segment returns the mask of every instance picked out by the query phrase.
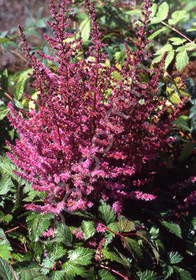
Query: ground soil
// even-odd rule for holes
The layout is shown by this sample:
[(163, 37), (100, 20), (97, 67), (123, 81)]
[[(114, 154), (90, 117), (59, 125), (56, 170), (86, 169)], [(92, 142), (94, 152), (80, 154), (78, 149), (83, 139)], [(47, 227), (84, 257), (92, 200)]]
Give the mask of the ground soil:
[[(36, 18), (36, 15), (41, 6), (42, 8), (43, 6), (42, 15), (44, 17), (49, 15), (49, 9), (48, 4), (49, 0), (0, 0), (0, 36), (3, 31), (8, 31), (8, 34), (11, 35), (11, 31), (13, 27), (16, 27), (19, 23), (21, 26), (25, 26), (25, 22), (26, 18), (33, 16), (33, 18)], [(24, 54), (18, 49), (9, 48), (6, 52), (0, 47), (0, 70), (7, 69), (12, 72), (16, 72), (25, 69), (26, 65), (24, 58)], [(43, 38), (36, 36), (31, 41), (34, 45), (38, 45), (38, 46), (42, 44)]]

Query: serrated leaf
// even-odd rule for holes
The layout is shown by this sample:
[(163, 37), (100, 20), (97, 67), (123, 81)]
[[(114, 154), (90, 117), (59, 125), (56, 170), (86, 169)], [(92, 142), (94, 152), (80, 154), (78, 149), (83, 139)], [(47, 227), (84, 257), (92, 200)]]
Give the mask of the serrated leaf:
[(74, 275), (72, 276), (79, 275), (83, 277), (86, 277), (87, 275), (86, 276), (86, 271), (85, 267), (75, 264), (75, 262), (73, 261), (69, 261), (64, 264), (63, 265), (62, 267), (66, 274), (66, 279), (68, 274), (68, 276), (70, 275)]
[(156, 15), (156, 17), (158, 17), (161, 21), (167, 18), (169, 10), (169, 7), (167, 3), (165, 2), (164, 2), (159, 6), (158, 11)]
[(17, 181), (21, 185), (26, 183), (26, 181), (25, 180), (20, 178), (15, 174), (14, 175), (13, 170), (19, 170), (10, 160), (7, 156), (0, 156), (0, 168), (2, 172), (6, 173), (12, 178)]
[(163, 221), (161, 222), (164, 227), (167, 228), (168, 231), (173, 234), (180, 238), (182, 238), (182, 236), (181, 229), (179, 225), (171, 222)]
[(67, 250), (62, 247), (62, 246), (58, 244), (54, 244), (54, 245), (50, 251), (48, 255), (51, 261), (52, 260), (53, 262), (59, 259), (64, 256)]
[(191, 275), (190, 272), (179, 267), (175, 266), (173, 266), (173, 267), (177, 273), (178, 277), (179, 280), (194, 280)]
[(186, 17), (186, 12), (183, 10), (177, 10), (179, 11), (174, 11), (171, 15), (171, 20), (170, 18), (168, 22), (169, 24), (170, 25), (174, 25), (176, 24), (183, 19), (184, 19), (185, 15)]
[(183, 259), (183, 257), (178, 253), (180, 252), (169, 252), (169, 255), (168, 255), (170, 263), (172, 264), (176, 264), (182, 261)]
[[(51, 280), (64, 280), (64, 278), (65, 272), (63, 271), (53, 271), (50, 275)], [(67, 280), (67, 277), (66, 278)]]
[(100, 269), (98, 272), (98, 274), (100, 278), (100, 280), (116, 280), (116, 279), (108, 270), (104, 269)]
[(154, 225), (150, 230), (149, 235), (150, 233), (151, 239), (157, 239), (159, 235), (159, 231), (160, 231), (158, 227), (157, 229)]
[(13, 183), (11, 177), (10, 178), (9, 174), (7, 174), (3, 172), (1, 173), (0, 186), (0, 195), (4, 195), (8, 193), (13, 185)]
[(69, 228), (70, 227), (68, 227), (64, 224), (59, 224), (59, 226), (57, 228), (55, 232), (55, 236), (52, 241), (55, 242), (59, 243), (61, 242), (66, 245), (66, 246), (71, 247), (72, 245), (73, 236)]
[(155, 245), (152, 243), (150, 234), (148, 232), (140, 230), (137, 231), (137, 236), (144, 240), (145, 240), (145, 241), (150, 247), (153, 252), (154, 256), (157, 261), (158, 264), (160, 257), (160, 256), (158, 251)]
[(191, 51), (196, 50), (196, 46), (195, 42), (190, 42), (192, 43), (187, 43), (184, 45), (184, 49), (187, 51)]
[(9, 261), (10, 257), (10, 253), (12, 250), (12, 249), (8, 241), (9, 240), (0, 240), (0, 257), (5, 260), (8, 261)]
[(130, 232), (135, 228), (135, 224), (134, 222), (129, 220), (124, 216), (120, 215), (122, 216), (118, 216), (118, 223), (117, 221), (116, 225), (119, 230), (119, 232)]
[(83, 235), (84, 235), (86, 241), (88, 239), (94, 235), (96, 231), (95, 227), (95, 223), (90, 221), (83, 221), (81, 226), (83, 231)]
[(44, 277), (43, 280), (45, 280), (50, 279), (46, 276), (41, 275), (41, 274), (36, 267), (35, 269), (33, 268), (30, 269), (27, 269), (23, 270), (20, 272), (20, 276), (19, 280), (35, 280), (35, 279), (37, 280), (37, 277)]
[[(1, 227), (0, 229), (0, 240), (7, 240), (6, 236), (3, 229)], [(3, 213), (2, 210), (0, 214)]]
[(181, 51), (176, 55), (176, 67), (179, 73), (180, 72), (183, 70), (183, 69), (187, 64), (189, 60), (187, 53), (187, 51), (185, 50)]
[(157, 280), (161, 278), (156, 274), (156, 273), (152, 271), (147, 270), (145, 271), (140, 273), (139, 276), (139, 280)]
[(137, 241), (134, 240), (130, 238), (126, 237), (121, 237), (121, 240), (124, 247), (128, 249), (131, 253), (133, 257), (136, 261), (141, 261), (143, 258), (143, 253), (141, 248)]
[(172, 274), (173, 274), (174, 270), (172, 266), (165, 263), (163, 263), (163, 270), (164, 280), (168, 279)]
[[(104, 233), (106, 241), (104, 242), (104, 246), (106, 246), (111, 243), (111, 242), (115, 236), (115, 233), (114, 232), (118, 232), (118, 229), (115, 223), (111, 223), (108, 225), (107, 226), (111, 231), (110, 231), (106, 229), (106, 232)], [(111, 232), (112, 230), (113, 232)]]
[(106, 249), (102, 249), (102, 254), (103, 252), (104, 257), (112, 262), (114, 261), (121, 264), (126, 267), (127, 266), (127, 262), (121, 258), (118, 254), (112, 251), (110, 251)]
[(106, 224), (108, 224), (114, 222), (116, 218), (116, 214), (114, 213), (113, 209), (102, 200), (100, 201), (101, 203), (101, 207), (100, 205), (98, 209), (99, 211), (99, 215), (101, 219), (103, 219)]
[(73, 250), (69, 250), (68, 255), (70, 262), (71, 260), (73, 264), (77, 265), (87, 265), (91, 263), (91, 258), (92, 260), (94, 253), (94, 251), (95, 250), (82, 247), (78, 247), (77, 249)]
[(32, 241), (36, 241), (35, 242), (39, 240), (39, 238), (43, 233), (45, 231), (48, 229), (52, 218), (53, 220), (54, 216), (53, 214), (48, 214), (42, 215), (39, 213), (33, 213), (27, 217), (27, 219), (29, 231), (30, 239), (31, 237)]
[(182, 150), (181, 151), (179, 158), (179, 161), (182, 162), (190, 156), (191, 156), (192, 153), (195, 147), (195, 143), (189, 142), (187, 143), (185, 143)]
[(165, 68), (167, 69), (170, 64), (171, 63), (173, 59), (175, 54), (174, 50), (171, 50), (167, 55), (165, 59)]
[(4, 280), (18, 280), (14, 271), (11, 265), (6, 261), (1, 258), (0, 259), (0, 275), (3, 279)]
[(173, 37), (168, 39), (173, 42), (171, 43), (174, 45), (179, 45), (183, 44), (186, 40), (187, 39), (182, 39), (178, 37)]
[(42, 268), (41, 267), (41, 272), (46, 275), (49, 271), (54, 269), (54, 261), (48, 257), (44, 259), (41, 264)]

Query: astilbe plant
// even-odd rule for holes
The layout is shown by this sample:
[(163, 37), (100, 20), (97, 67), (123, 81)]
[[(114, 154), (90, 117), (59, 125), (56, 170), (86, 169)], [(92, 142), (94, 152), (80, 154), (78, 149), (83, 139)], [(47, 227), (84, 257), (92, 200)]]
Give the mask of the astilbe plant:
[[(149, 194), (145, 193), (145, 184), (150, 179), (143, 175), (143, 166), (147, 166), (149, 172), (154, 170), (156, 160), (160, 151), (164, 149), (170, 141), (169, 136), (172, 121), (175, 119), (176, 111), (167, 115), (167, 108), (157, 95), (158, 84), (162, 75), (162, 64), (147, 68), (152, 55), (145, 50), (149, 42), (145, 39), (149, 16), (150, 1), (146, 0), (143, 12), (143, 18), (137, 26), (136, 40), (133, 49), (128, 46), (134, 43), (128, 39), (126, 46), (126, 56), (125, 63), (122, 68), (117, 65), (110, 66), (108, 57), (104, 50), (105, 46), (102, 42), (99, 25), (96, 19), (93, 3), (86, 0), (85, 4), (92, 23), (91, 34), (91, 44), (87, 52), (83, 53), (83, 58), (79, 60), (74, 59), (82, 49), (82, 39), (75, 39), (75, 34), (68, 32), (71, 21), (69, 13), (66, 9), (67, 1), (59, 1), (59, 10), (55, 6), (54, 1), (50, 0), (50, 5), (53, 22), (49, 24), (55, 37), (44, 36), (53, 50), (53, 56), (46, 56), (39, 52), (35, 55), (28, 46), (21, 28), (19, 26), (19, 31), (30, 65), (33, 69), (34, 85), (39, 92), (39, 97), (36, 103), (37, 109), (31, 109), (29, 113), (23, 110), (17, 111), (11, 103), (9, 107), (11, 112), (9, 120), (20, 135), (20, 140), (16, 140), (16, 146), (8, 144), (12, 152), (7, 153), (9, 157), (21, 171), (14, 171), (17, 175), (32, 183), (32, 189), (47, 193), (42, 205), (33, 204), (27, 205), (27, 209), (44, 213), (53, 213), (57, 215), (66, 208), (68, 211), (83, 210), (93, 207), (94, 203), (100, 199), (108, 200), (113, 204), (113, 208), (118, 214), (122, 210), (124, 198), (151, 200), (155, 198), (155, 193)], [(48, 68), (36, 57), (40, 57), (54, 63), (57, 67)]]

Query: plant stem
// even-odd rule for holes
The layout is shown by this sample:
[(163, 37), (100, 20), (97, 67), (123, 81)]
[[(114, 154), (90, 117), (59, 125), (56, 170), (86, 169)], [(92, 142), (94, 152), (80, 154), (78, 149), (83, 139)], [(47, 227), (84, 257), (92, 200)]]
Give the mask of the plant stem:
[(115, 232), (110, 229), (105, 225), (104, 224), (100, 224), (103, 226), (109, 231), (115, 234), (116, 235), (121, 236), (119, 237), (123, 237), (129, 235), (137, 235), (137, 233), (130, 233), (132, 232), (128, 233), (123, 233), (125, 234), (121, 233)]
[(19, 226), (16, 227), (6, 231), (4, 232), (7, 233), (13, 231), (19, 228)]
[(123, 275), (119, 272), (104, 265), (100, 264), (100, 268), (101, 267), (110, 271), (122, 277), (123, 279), (128, 280), (130, 280), (125, 276)]
[(181, 36), (185, 38), (185, 39), (191, 43), (193, 43), (195, 42), (191, 40), (186, 36), (179, 31), (173, 27), (172, 27), (163, 21), (161, 21), (161, 23), (169, 28), (180, 35)]

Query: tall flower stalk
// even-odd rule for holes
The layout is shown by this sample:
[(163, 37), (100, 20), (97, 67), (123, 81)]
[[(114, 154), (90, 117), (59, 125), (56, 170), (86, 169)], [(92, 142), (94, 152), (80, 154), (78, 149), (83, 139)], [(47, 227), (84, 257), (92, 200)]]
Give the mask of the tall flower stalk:
[[(164, 105), (164, 101), (160, 101), (157, 92), (160, 79), (162, 75), (162, 64), (150, 68), (146, 67), (152, 55), (147, 53), (146, 47), (149, 42), (145, 37), (150, 13), (149, 9), (151, 5), (149, 0), (145, 0), (143, 18), (137, 26), (138, 30), (136, 34), (138, 41), (132, 42), (129, 38), (126, 46), (126, 58), (124, 66), (120, 68), (115, 65), (110, 66), (109, 59), (104, 50), (105, 46), (102, 42), (100, 30), (96, 17), (93, 3), (85, 0), (85, 4), (92, 23), (91, 34), (91, 45), (87, 52), (83, 54), (84, 58), (76, 62), (75, 58), (82, 48), (82, 39), (75, 39), (75, 34), (68, 32), (70, 26), (71, 18), (66, 10), (67, 0), (59, 1), (59, 9), (55, 7), (54, 0), (49, 0), (53, 22), (49, 24), (53, 32), (54, 37), (45, 36), (45, 38), (54, 51), (52, 57), (38, 52), (35, 56), (29, 48), (21, 28), (19, 26), (19, 31), (30, 65), (34, 70), (33, 74), (34, 84), (40, 94), (37, 103), (37, 110), (31, 109), (28, 113), (23, 110), (18, 111), (10, 104), (10, 113), (9, 120), (21, 136), (14, 146), (8, 143), (12, 152), (8, 154), (9, 158), (22, 170), (14, 172), (32, 184), (32, 189), (47, 193), (42, 205), (32, 204), (26, 205), (27, 209), (44, 213), (53, 213), (57, 215), (65, 209), (69, 211), (90, 209), (98, 199), (108, 200), (113, 204), (113, 208), (118, 214), (122, 210), (124, 198), (151, 200), (155, 198), (155, 194), (145, 194), (145, 184), (150, 179), (142, 175), (144, 164), (151, 172), (155, 167), (154, 162), (163, 148), (169, 143), (169, 135), (171, 124), (175, 117), (176, 111), (165, 118), (168, 109)], [(52, 61), (58, 67), (48, 68), (38, 59), (37, 55), (44, 59)], [(135, 45), (133, 50), (129, 47), (130, 43)]]

